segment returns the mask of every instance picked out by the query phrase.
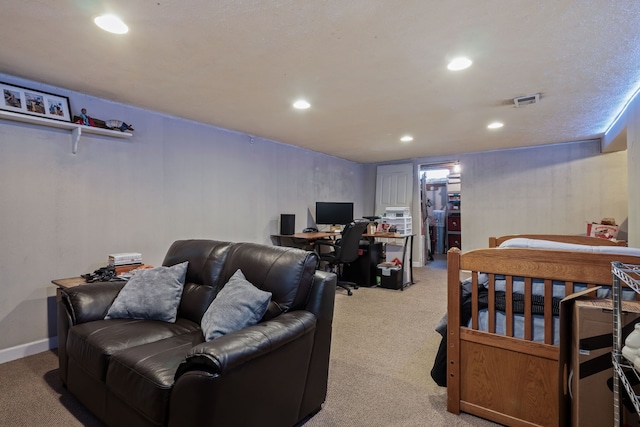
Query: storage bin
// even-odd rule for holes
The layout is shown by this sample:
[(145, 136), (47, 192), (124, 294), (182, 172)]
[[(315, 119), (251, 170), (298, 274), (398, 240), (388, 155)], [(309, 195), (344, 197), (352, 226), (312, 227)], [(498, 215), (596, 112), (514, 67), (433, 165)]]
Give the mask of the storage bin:
[(460, 231), (461, 229), (461, 224), (460, 220), (461, 220), (460, 216), (449, 216), (447, 219), (447, 226), (449, 231)]
[(444, 254), (445, 252), (445, 237), (446, 239), (445, 231), (445, 227), (443, 226), (437, 226), (436, 229), (436, 248), (435, 253), (438, 254)]
[(434, 225), (438, 227), (444, 227), (445, 225), (445, 211), (443, 210), (434, 210), (432, 215), (433, 219)]
[(378, 274), (380, 277), (380, 286), (384, 288), (391, 289), (402, 289), (402, 270), (399, 268), (378, 268)]
[(459, 234), (449, 234), (448, 237), (448, 249), (450, 249), (454, 247), (461, 248), (461, 235)]
[(399, 218), (385, 218), (382, 220), (383, 224), (387, 224), (390, 227), (395, 227), (397, 234), (401, 236), (407, 236), (412, 234), (412, 217), (401, 217)]

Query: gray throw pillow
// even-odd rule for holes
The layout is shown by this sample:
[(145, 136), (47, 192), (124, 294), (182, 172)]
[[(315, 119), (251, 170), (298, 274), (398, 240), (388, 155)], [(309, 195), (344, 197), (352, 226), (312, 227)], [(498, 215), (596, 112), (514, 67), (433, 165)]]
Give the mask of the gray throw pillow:
[(148, 269), (143, 269), (135, 272), (116, 297), (104, 319), (124, 318), (157, 320), (174, 323), (176, 320), (178, 308), (183, 291), (188, 262), (184, 262), (170, 267), (159, 267)]
[(234, 274), (220, 291), (203, 316), (201, 323), (202, 330), (206, 341), (210, 341), (216, 338), (255, 324), (264, 316), (271, 298), (271, 293), (259, 289), (247, 281), (241, 270), (237, 270)]

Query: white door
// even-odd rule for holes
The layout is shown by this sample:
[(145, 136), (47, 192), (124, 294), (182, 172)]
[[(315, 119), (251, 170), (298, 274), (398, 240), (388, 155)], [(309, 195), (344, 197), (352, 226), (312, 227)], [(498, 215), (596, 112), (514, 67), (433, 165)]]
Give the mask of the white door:
[(381, 215), (387, 207), (412, 207), (413, 179), (413, 164), (382, 165), (377, 167), (376, 195), (375, 204), (375, 215)]
[[(377, 167), (376, 195), (375, 206), (375, 214), (380, 215), (385, 212), (387, 207), (408, 207), (412, 210), (412, 198), (414, 183), (412, 164), (399, 164), (395, 165), (383, 165)], [(388, 257), (394, 248), (401, 255), (401, 246), (386, 246), (387, 256), (387, 260), (392, 260)], [(405, 277), (402, 278), (404, 282), (408, 281), (409, 268), (405, 268)], [(412, 217), (412, 228), (420, 225), (416, 222)], [(413, 242), (415, 247), (417, 242)]]

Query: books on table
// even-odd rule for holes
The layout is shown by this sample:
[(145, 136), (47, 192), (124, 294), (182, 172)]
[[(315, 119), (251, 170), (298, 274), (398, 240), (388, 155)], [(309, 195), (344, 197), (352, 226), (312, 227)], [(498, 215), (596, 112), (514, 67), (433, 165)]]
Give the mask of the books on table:
[(142, 257), (141, 253), (135, 252), (129, 252), (127, 253), (116, 253), (108, 255), (108, 262), (109, 266), (118, 266), (129, 265), (142, 264)]

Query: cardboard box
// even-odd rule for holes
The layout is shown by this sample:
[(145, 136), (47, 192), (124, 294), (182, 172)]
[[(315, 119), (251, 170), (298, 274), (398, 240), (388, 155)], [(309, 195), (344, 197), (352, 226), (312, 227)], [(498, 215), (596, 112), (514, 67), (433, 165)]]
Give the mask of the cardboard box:
[(610, 240), (614, 240), (617, 239), (619, 229), (619, 225), (610, 225), (591, 223), (587, 223), (587, 236), (594, 237), (602, 238)]
[[(561, 331), (560, 357), (561, 399), (561, 425), (584, 426), (601, 426), (612, 425), (614, 420), (612, 351), (613, 337), (613, 313), (611, 300), (589, 298), (589, 290), (562, 300), (560, 325)], [(624, 301), (621, 317), (623, 326), (623, 340), (633, 329), (636, 322), (640, 321), (640, 301)], [(638, 425), (638, 416), (631, 406), (622, 410), (623, 425)], [(621, 385), (621, 404), (630, 403)]]

